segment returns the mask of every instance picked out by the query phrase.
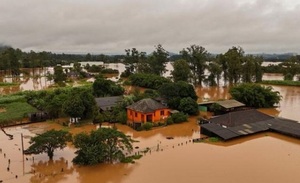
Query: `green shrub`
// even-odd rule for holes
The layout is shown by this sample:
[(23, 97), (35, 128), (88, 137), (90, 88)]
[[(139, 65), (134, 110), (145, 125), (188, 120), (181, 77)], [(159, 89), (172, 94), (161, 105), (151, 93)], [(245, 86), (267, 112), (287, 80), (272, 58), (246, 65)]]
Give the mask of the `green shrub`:
[(158, 126), (164, 126), (166, 124), (163, 122), (158, 122)]
[(173, 124), (174, 123), (172, 118), (173, 117), (169, 116), (166, 121), (166, 124), (169, 125)]
[(142, 129), (147, 131), (152, 129), (153, 125), (151, 122), (147, 122), (142, 125)]
[(179, 113), (175, 113), (171, 115), (172, 119), (174, 123), (179, 123), (184, 122), (188, 120), (188, 115), (185, 114), (181, 112), (177, 112)]

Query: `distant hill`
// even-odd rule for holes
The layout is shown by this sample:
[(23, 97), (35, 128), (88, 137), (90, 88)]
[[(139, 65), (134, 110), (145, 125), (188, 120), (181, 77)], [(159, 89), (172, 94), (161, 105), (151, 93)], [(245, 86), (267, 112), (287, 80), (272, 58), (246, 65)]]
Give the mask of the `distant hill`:
[[(296, 57), (300, 58), (300, 55), (298, 55), (295, 53), (291, 53), (273, 54), (259, 53), (261, 54), (250, 54), (248, 55), (260, 56), (262, 57), (264, 61), (281, 62), (288, 60), (289, 58), (293, 56), (298, 56)], [(172, 53), (172, 56), (170, 53), (170, 60), (173, 61), (177, 60), (182, 58), (180, 54)], [(210, 56), (211, 58), (215, 58), (218, 54), (215, 54), (211, 53)]]
[(262, 56), (265, 61), (275, 61), (280, 62), (288, 60), (289, 58), (293, 56), (297, 56), (297, 54), (295, 53), (291, 53), (275, 54), (267, 54), (263, 53), (261, 54), (254, 54), (252, 55), (258, 56)]

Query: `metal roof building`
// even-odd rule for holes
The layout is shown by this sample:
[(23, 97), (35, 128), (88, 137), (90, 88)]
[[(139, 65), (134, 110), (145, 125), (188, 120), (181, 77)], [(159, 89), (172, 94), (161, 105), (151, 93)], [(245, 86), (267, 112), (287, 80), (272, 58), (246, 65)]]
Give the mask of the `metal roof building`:
[(282, 118), (277, 118), (267, 115), (256, 110), (246, 110), (244, 111), (240, 111), (232, 112), (213, 118), (208, 121), (211, 123), (203, 124), (201, 126), (201, 133), (210, 136), (218, 137), (224, 140), (228, 140), (239, 137), (256, 133), (268, 131), (272, 131), (291, 136), (295, 137), (300, 138), (300, 124), (296, 121), (291, 120)]

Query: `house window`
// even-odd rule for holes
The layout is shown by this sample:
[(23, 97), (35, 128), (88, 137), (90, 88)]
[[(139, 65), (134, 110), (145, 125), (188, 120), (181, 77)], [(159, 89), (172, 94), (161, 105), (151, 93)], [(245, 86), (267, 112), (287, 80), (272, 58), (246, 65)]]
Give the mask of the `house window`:
[(130, 111), (130, 116), (132, 116), (132, 111)]
[(163, 116), (164, 116), (164, 110), (162, 110), (161, 112), (160, 110), (160, 115)]
[(139, 116), (138, 115), (138, 113), (135, 113), (135, 117)]

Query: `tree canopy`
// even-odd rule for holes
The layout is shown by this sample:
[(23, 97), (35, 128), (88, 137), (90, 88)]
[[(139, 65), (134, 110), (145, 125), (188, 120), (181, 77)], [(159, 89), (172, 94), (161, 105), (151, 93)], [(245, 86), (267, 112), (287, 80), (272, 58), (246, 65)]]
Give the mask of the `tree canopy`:
[[(188, 113), (189, 114), (196, 114), (192, 111), (197, 110), (198, 110), (198, 107), (199, 106), (195, 107), (194, 103), (196, 103), (197, 98), (198, 98), (192, 85), (187, 83), (188, 82), (180, 81), (178, 82), (166, 83), (161, 86), (158, 90), (159, 93), (162, 97), (166, 99), (169, 107), (175, 109), (184, 110), (184, 112)], [(188, 109), (184, 109), (187, 103), (192, 104), (190, 108)], [(181, 99), (182, 101), (183, 99), (182, 106), (181, 103)], [(184, 98), (190, 98), (184, 100)], [(195, 102), (190, 102), (192, 100)], [(194, 108), (190, 111), (191, 108)], [(180, 104), (182, 107), (178, 107), (180, 106)], [(197, 109), (193, 109), (196, 108), (197, 108)]]
[(171, 81), (171, 80), (164, 77), (153, 74), (147, 74), (137, 73), (139, 74), (134, 74), (129, 77), (129, 80), (133, 86), (137, 86), (154, 89), (157, 89), (165, 83), (170, 83)]
[(54, 155), (54, 150), (59, 149), (64, 149), (62, 148), (66, 147), (67, 143), (68, 142), (72, 140), (72, 137), (70, 133), (66, 131), (62, 130), (56, 130), (52, 129), (41, 134), (39, 134), (34, 137), (32, 137), (29, 143), (31, 144), (30, 146), (25, 152), (32, 154), (48, 153), (47, 154), (50, 160), (52, 160)]
[(277, 91), (273, 91), (273, 88), (270, 86), (262, 86), (258, 84), (250, 83), (244, 83), (239, 85), (238, 85), (231, 88), (229, 92), (233, 98), (245, 104), (246, 106), (258, 108), (264, 108), (273, 107), (274, 105), (279, 103), (281, 99), (280, 93)]
[(126, 156), (125, 155), (126, 152), (131, 152), (133, 148), (132, 147), (132, 139), (121, 132), (115, 129), (107, 128), (100, 128), (94, 131), (89, 134), (85, 133), (80, 133), (75, 136), (73, 142), (75, 146), (78, 150), (75, 152), (77, 155), (73, 160), (74, 164), (86, 165), (90, 165), (107, 162), (110, 163), (123, 160)]
[(188, 82), (189, 79), (191, 75), (191, 70), (186, 60), (181, 59), (176, 61), (172, 64), (173, 66), (173, 71), (171, 71), (171, 75), (173, 76), (173, 81), (175, 82), (179, 81), (183, 81)]
[(124, 92), (124, 88), (123, 88), (119, 85), (118, 85), (114, 82), (110, 80), (107, 80), (102, 77), (98, 76), (100, 77), (96, 77), (96, 79), (93, 84), (93, 92), (96, 97), (114, 96), (122, 95)]

